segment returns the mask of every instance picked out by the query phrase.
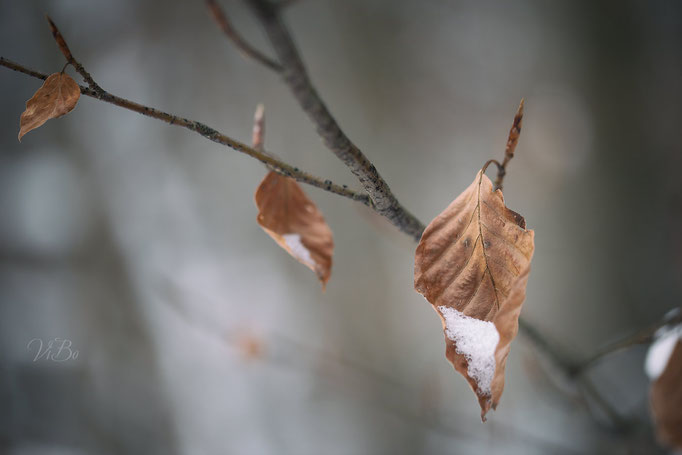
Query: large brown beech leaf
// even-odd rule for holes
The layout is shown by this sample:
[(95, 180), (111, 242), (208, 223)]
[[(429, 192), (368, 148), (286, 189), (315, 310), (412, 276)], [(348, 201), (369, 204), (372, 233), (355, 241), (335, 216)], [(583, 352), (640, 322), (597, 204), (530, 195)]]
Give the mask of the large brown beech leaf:
[(315, 272), (324, 288), (331, 275), (332, 255), (334, 247), (332, 233), (321, 213), (295, 180), (270, 171), (259, 186), (255, 194), (256, 204), (259, 210), (257, 220), (260, 226), (283, 248), (292, 256)]
[(35, 93), (31, 99), (27, 101), (25, 111), (21, 114), (20, 121), (20, 131), (18, 137), (19, 141), (28, 132), (44, 124), (47, 120), (60, 117), (68, 113), (74, 109), (80, 97), (80, 88), (76, 82), (69, 76), (63, 73), (56, 73), (49, 76), (44, 83)]
[(415, 261), (415, 287), (433, 306), (442, 320), (446, 342), (446, 355), (457, 371), (465, 377), (476, 394), (480, 405), (482, 420), (491, 407), (496, 408), (504, 388), (504, 370), (511, 343), (518, 330), (518, 318), (524, 298), (534, 246), (534, 231), (527, 230), (524, 218), (505, 206), (501, 190), (493, 191), (492, 181), (480, 171), (471, 185), (427, 226), (417, 247)]
[(662, 363), (658, 367), (661, 371), (657, 372), (650, 389), (651, 408), (656, 425), (658, 439), (666, 445), (682, 451), (682, 327), (677, 327), (674, 334), (670, 334), (662, 344), (668, 343), (669, 346), (652, 346), (651, 350), (655, 348), (669, 350), (667, 359), (660, 358), (655, 360)]

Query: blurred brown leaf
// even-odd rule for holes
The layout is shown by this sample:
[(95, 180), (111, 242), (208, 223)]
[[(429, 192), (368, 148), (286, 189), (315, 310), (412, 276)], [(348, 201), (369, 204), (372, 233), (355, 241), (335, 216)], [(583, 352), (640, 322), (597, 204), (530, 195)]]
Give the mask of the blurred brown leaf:
[(253, 360), (263, 358), (265, 354), (265, 340), (254, 333), (243, 333), (238, 336), (235, 344), (239, 352), (240, 352), (244, 359), (249, 360)]
[(259, 210), (257, 220), (260, 226), (283, 248), (291, 255), (316, 273), (324, 288), (331, 275), (332, 255), (334, 246), (332, 232), (314, 203), (309, 199), (295, 180), (270, 171), (259, 186), (255, 194), (256, 204)]
[(504, 370), (511, 343), (518, 330), (518, 318), (524, 298), (534, 244), (534, 231), (527, 230), (523, 217), (505, 206), (502, 191), (494, 191), (491, 180), (480, 171), (472, 184), (427, 226), (417, 247), (415, 261), (415, 287), (434, 307), (441, 318), (446, 336), (446, 355), (457, 371), (465, 377), (478, 397), (483, 421), (490, 407), (496, 408), (504, 388)]
[(666, 445), (682, 451), (682, 341), (678, 340), (662, 374), (652, 383), (650, 393), (652, 410), (657, 429), (657, 434), (660, 441)]
[(22, 114), (20, 120), (20, 131), (18, 137), (19, 141), (28, 132), (44, 124), (47, 120), (60, 117), (70, 112), (76, 105), (80, 97), (80, 88), (76, 82), (69, 76), (63, 73), (56, 73), (49, 76), (41, 87), (36, 92), (31, 99), (27, 101), (25, 110)]

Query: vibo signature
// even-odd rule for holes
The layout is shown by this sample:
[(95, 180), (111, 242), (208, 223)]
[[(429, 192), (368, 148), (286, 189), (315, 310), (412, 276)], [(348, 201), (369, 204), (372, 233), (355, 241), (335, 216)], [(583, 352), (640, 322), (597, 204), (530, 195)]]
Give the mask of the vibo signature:
[(63, 362), (77, 359), (79, 355), (79, 351), (73, 348), (73, 344), (71, 340), (68, 339), (56, 338), (50, 340), (45, 344), (41, 338), (33, 338), (27, 345), (27, 350), (31, 350), (37, 347), (37, 351), (33, 360), (35, 362), (41, 359), (49, 360), (57, 362)]

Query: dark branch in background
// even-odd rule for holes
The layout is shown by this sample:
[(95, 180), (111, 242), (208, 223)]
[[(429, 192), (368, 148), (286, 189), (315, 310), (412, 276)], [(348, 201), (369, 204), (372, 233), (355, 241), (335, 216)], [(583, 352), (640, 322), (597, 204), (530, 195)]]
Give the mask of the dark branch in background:
[(373, 208), (390, 221), (402, 231), (419, 241), (425, 225), (404, 208), (392, 193), (388, 185), (379, 174), (375, 167), (354, 143), (347, 137), (331, 114), (312, 84), (296, 47), (287, 29), (280, 16), (279, 7), (266, 0), (250, 0), (249, 3), (264, 27), (282, 68), (282, 76), (303, 110), (315, 125), (326, 146), (345, 164), (358, 179), (371, 198)]
[(551, 360), (559, 369), (561, 371), (567, 374), (575, 367), (575, 363), (570, 360), (568, 355), (559, 347), (550, 341), (533, 325), (523, 318), (519, 318), (519, 331), (523, 333), (526, 338), (534, 345), (537, 350)]
[(241, 36), (232, 25), (228, 18), (223, 12), (215, 0), (206, 0), (207, 5), (216, 22), (225, 34), (244, 55), (253, 59), (274, 71), (280, 73), (282, 70), (282, 66), (263, 54), (251, 45), (244, 39)]
[(654, 339), (656, 333), (662, 328), (669, 325), (673, 325), (682, 324), (682, 308), (678, 308), (677, 310), (671, 313), (656, 323), (624, 338), (613, 342), (602, 347), (593, 354), (578, 364), (573, 367), (572, 372), (575, 376), (584, 372), (608, 355), (624, 350), (632, 346), (651, 343)]
[(573, 374), (578, 364), (576, 360), (561, 348), (550, 341), (535, 327), (524, 319), (519, 317), (519, 329), (534, 346), (536, 350), (551, 362), (563, 377), (563, 380), (567, 380), (573, 383), (581, 393), (585, 405), (589, 405), (587, 398), (591, 397), (596, 407), (600, 409), (609, 420), (614, 429), (621, 430), (628, 427), (629, 423), (621, 416), (599, 392), (594, 386), (589, 378), (582, 376), (577, 376)]
[(590, 397), (594, 405), (604, 413), (611, 423), (615, 430), (625, 433), (634, 433), (639, 422), (624, 417), (603, 397), (587, 374), (591, 367), (611, 354), (639, 345), (651, 343), (655, 338), (656, 333), (664, 327), (682, 324), (682, 307), (668, 314), (659, 321), (635, 333), (605, 345), (583, 360), (579, 360), (551, 342), (540, 333), (538, 329), (523, 319), (519, 317), (519, 328), (534, 345), (537, 350), (550, 360), (566, 379), (574, 383), (584, 398)]
[(296, 3), (297, 3), (301, 0), (280, 0), (277, 4), (276, 6), (281, 9), (284, 8), (288, 8), (286, 7), (292, 6)]

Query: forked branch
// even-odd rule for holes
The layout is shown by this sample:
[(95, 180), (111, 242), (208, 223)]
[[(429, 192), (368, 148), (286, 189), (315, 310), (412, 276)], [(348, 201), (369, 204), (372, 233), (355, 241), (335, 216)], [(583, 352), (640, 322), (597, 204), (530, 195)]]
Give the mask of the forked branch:
[(278, 60), (282, 67), (282, 76), (302, 109), (316, 126), (316, 130), (328, 148), (345, 164), (358, 179), (371, 198), (373, 208), (401, 230), (418, 241), (425, 226), (402, 205), (392, 193), (386, 181), (381, 177), (376, 168), (356, 145), (346, 135), (330, 112), (312, 84), (299, 53), (287, 28), (281, 18), (279, 6), (267, 0), (248, 0), (249, 4), (264, 27)]
[[(75, 59), (62, 35), (52, 20), (47, 17), (54, 38), (68, 62), (75, 68), (87, 83), (88, 87), (80, 86), (81, 93), (100, 100), (165, 122), (171, 125), (176, 125), (197, 133), (210, 140), (245, 154), (262, 162), (275, 171), (296, 180), (348, 198), (362, 203), (371, 206), (369, 197), (365, 194), (359, 193), (342, 186), (333, 183), (329, 180), (323, 180), (286, 163), (276, 158), (264, 151), (257, 150), (222, 133), (200, 122), (172, 114), (113, 95), (100, 87), (79, 61)], [(42, 80), (46, 79), (49, 75), (27, 68), (22, 65), (0, 57), (0, 65)]]
[(617, 340), (602, 347), (574, 367), (572, 373), (578, 375), (584, 372), (608, 355), (627, 349), (633, 346), (651, 343), (659, 330), (666, 326), (682, 324), (682, 308), (678, 308), (677, 311), (672, 312), (661, 320), (632, 334), (628, 335), (621, 339)]

